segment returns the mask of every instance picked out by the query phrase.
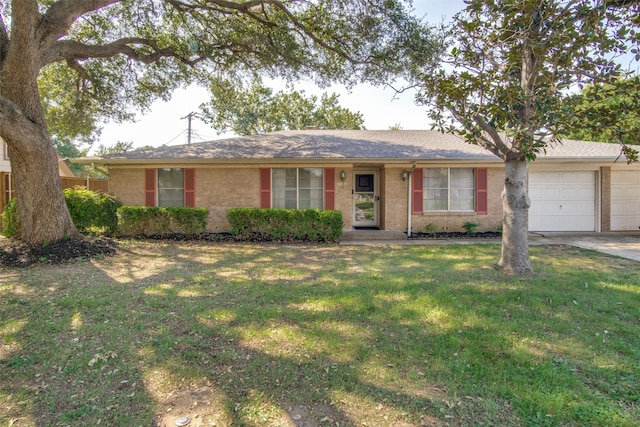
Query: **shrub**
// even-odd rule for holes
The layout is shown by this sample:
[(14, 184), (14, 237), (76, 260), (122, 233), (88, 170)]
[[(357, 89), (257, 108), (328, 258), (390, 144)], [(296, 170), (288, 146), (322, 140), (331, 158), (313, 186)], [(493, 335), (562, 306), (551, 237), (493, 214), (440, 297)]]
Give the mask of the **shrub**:
[(80, 186), (77, 186), (72, 188), (64, 189), (63, 192), (71, 217), (78, 231), (85, 234), (100, 235), (114, 235), (117, 230), (117, 210), (122, 204), (116, 197), (108, 194), (92, 191)]
[[(117, 229), (117, 220), (116, 211), (122, 204), (117, 198), (111, 195), (89, 190), (79, 186), (63, 190), (64, 197), (71, 217), (78, 231), (85, 234), (100, 235), (114, 235)], [(5, 237), (16, 238), (20, 237), (20, 227), (15, 198), (7, 204), (2, 215), (2, 233)]]
[(433, 234), (437, 232), (437, 228), (435, 224), (430, 223), (426, 225), (425, 224), (424, 230), (425, 228), (425, 232), (429, 234)]
[(251, 208), (235, 208), (227, 210), (227, 218), (233, 228), (232, 233), (242, 239), (257, 238), (263, 240), (307, 240), (317, 242), (335, 242), (341, 237), (343, 225), (342, 211), (313, 209), (273, 209)]
[(8, 238), (18, 238), (20, 235), (20, 228), (17, 211), (16, 200), (12, 198), (8, 203), (2, 213), (2, 235)]
[(476, 228), (479, 226), (477, 225), (479, 224), (468, 221), (463, 224), (463, 228), (465, 229), (467, 234), (472, 235), (476, 234)]
[(194, 235), (204, 232), (206, 228), (206, 219), (209, 213), (207, 209), (203, 208), (185, 207), (162, 207), (140, 206), (122, 206), (117, 210), (118, 226), (118, 231), (121, 236), (146, 236), (179, 233)]

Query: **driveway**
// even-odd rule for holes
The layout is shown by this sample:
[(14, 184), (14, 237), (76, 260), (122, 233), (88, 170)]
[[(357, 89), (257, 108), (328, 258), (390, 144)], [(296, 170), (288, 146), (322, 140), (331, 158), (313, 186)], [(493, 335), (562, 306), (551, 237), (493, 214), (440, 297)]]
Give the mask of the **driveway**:
[(620, 232), (614, 233), (614, 232), (609, 233), (531, 233), (529, 236), (529, 241), (531, 245), (558, 244), (564, 244), (597, 251), (603, 253), (633, 260), (640, 261), (640, 233), (636, 232), (624, 233)]
[[(618, 232), (596, 233), (567, 233), (550, 232), (546, 233), (529, 233), (529, 245), (545, 245), (564, 244), (597, 251), (603, 253), (633, 260), (640, 261), (640, 232)], [(491, 243), (500, 243), (500, 239), (449, 239), (445, 240), (427, 239), (405, 239), (400, 240), (392, 235), (388, 239), (378, 240), (371, 237), (382, 233), (376, 230), (375, 234), (355, 235), (341, 241), (340, 245), (375, 245), (388, 244), (411, 245), (466, 244)]]

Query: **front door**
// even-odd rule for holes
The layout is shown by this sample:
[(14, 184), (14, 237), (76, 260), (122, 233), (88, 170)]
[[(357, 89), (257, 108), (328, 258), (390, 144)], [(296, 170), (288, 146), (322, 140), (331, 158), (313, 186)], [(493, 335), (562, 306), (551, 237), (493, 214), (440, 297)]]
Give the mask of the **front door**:
[(377, 174), (374, 172), (354, 172), (354, 227), (378, 227), (378, 205), (379, 197), (377, 193)]

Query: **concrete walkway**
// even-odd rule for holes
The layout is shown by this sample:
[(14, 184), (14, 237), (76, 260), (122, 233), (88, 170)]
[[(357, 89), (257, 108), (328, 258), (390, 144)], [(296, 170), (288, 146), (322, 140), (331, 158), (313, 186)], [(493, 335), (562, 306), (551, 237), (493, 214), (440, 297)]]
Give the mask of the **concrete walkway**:
[(597, 251), (603, 253), (633, 260), (640, 261), (640, 233), (636, 232), (609, 232), (607, 233), (546, 233), (530, 234), (530, 244), (564, 244)]
[[(640, 232), (611, 232), (607, 233), (529, 233), (529, 245), (568, 245), (597, 251), (603, 253), (633, 260), (640, 261)], [(500, 244), (500, 239), (448, 239), (444, 240), (432, 239), (408, 239), (402, 240), (371, 240), (365, 239), (361, 240), (341, 241), (340, 245), (352, 245), (356, 246), (371, 245), (431, 245), (454, 244), (478, 244), (487, 243)]]

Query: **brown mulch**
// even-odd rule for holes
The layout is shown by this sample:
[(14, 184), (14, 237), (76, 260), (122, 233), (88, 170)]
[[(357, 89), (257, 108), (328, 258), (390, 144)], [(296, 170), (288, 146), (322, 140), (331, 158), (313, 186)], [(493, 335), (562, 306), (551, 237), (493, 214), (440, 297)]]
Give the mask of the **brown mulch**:
[(96, 257), (105, 256), (111, 256), (117, 253), (119, 246), (115, 240), (103, 237), (97, 238), (86, 237), (82, 239), (70, 239), (39, 246), (33, 246), (21, 242), (4, 239), (0, 242), (0, 267), (26, 267), (36, 264), (63, 264), (76, 262)]

